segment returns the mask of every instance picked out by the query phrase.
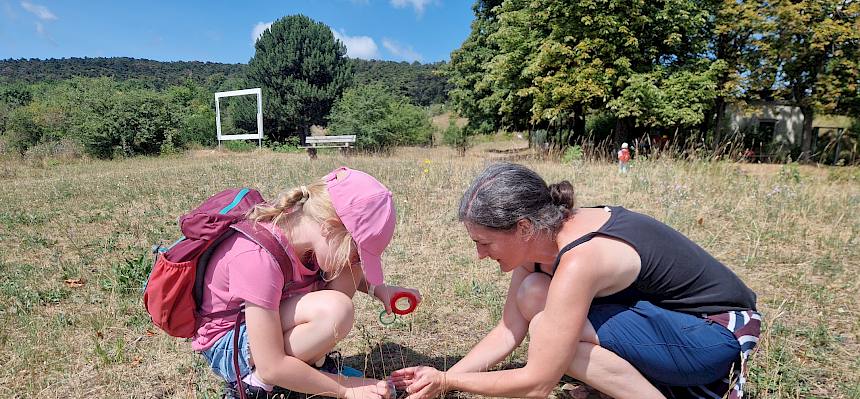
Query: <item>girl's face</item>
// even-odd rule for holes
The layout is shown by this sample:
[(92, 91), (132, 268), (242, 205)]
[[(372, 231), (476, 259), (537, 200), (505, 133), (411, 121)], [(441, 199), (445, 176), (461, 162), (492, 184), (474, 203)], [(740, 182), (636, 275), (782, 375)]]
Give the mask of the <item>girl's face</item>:
[(335, 278), (343, 269), (360, 267), (361, 263), (357, 244), (353, 243), (349, 256), (349, 264), (345, 266), (338, 261), (333, 254), (335, 250), (330, 244), (329, 240), (321, 240), (318, 244), (314, 246), (314, 250), (310, 251), (309, 255), (306, 259), (302, 259), (304, 264), (310, 266), (318, 266), (320, 270), (326, 274), (327, 278)]
[(489, 228), (468, 222), (464, 223), (469, 235), (475, 243), (479, 260), (488, 257), (498, 262), (500, 269), (504, 272), (508, 272), (512, 271), (526, 262), (524, 255), (524, 246), (526, 243), (518, 232), (518, 228), (507, 230), (500, 230)]

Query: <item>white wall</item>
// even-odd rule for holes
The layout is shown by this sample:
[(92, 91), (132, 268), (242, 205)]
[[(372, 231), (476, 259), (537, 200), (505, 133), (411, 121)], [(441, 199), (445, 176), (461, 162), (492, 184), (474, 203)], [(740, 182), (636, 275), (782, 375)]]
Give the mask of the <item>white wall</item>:
[(803, 127), (803, 116), (799, 107), (773, 104), (751, 104), (741, 108), (731, 105), (727, 109), (727, 117), (729, 124), (729, 132), (735, 132), (742, 131), (746, 129), (754, 129), (758, 124), (759, 120), (776, 120), (774, 138), (774, 143), (782, 144), (790, 147), (799, 146)]

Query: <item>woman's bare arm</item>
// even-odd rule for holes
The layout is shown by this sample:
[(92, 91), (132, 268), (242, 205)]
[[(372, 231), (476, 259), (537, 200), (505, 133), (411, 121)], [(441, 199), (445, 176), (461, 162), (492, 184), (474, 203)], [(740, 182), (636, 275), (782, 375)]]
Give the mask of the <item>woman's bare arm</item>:
[(472, 372), (485, 371), (499, 363), (517, 347), (521, 344), (528, 330), (528, 322), (519, 311), (516, 301), (517, 291), (528, 272), (521, 267), (514, 271), (508, 291), (501, 320), (479, 343), (475, 345), (465, 357), (449, 369), (449, 372)]

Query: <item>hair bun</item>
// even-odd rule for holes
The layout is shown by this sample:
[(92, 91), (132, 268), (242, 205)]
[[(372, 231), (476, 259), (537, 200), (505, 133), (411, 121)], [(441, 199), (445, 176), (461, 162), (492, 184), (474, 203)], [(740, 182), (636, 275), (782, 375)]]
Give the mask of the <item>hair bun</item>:
[(575, 195), (573, 186), (569, 181), (565, 180), (558, 183), (549, 185), (550, 196), (553, 204), (565, 208), (569, 210), (574, 208), (575, 200)]

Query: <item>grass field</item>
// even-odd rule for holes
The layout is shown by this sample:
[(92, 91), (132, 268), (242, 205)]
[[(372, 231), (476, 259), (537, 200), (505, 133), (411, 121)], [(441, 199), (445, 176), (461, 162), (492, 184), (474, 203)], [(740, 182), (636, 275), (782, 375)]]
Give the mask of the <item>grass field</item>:
[[(216, 191), (233, 186), (254, 186), (270, 199), (281, 190), (309, 181), (342, 164), (372, 173), (394, 192), (399, 217), (395, 237), (385, 256), (387, 280), (421, 289), (425, 301), (417, 311), (386, 328), (376, 320), (380, 305), (358, 295), (356, 329), (338, 346), (350, 364), (378, 377), (403, 366), (426, 363), (441, 367), (455, 363), (498, 320), (508, 279), (493, 262), (476, 260), (473, 245), (456, 219), (456, 204), (472, 177), (491, 159), (513, 159), (533, 167), (551, 182), (568, 178), (577, 190), (578, 205), (617, 204), (652, 215), (691, 237), (739, 274), (756, 291), (765, 321), (760, 350), (753, 356), (749, 398), (860, 398), (860, 216), (860, 171), (856, 168), (818, 168), (813, 166), (686, 162), (664, 159), (633, 162), (631, 173), (621, 176), (613, 164), (593, 162), (567, 164), (528, 157), (523, 142), (482, 143), (460, 159), (451, 149), (398, 149), (388, 156), (346, 156), (328, 152), (312, 163), (302, 154), (196, 152), (169, 158), (137, 158), (117, 161), (25, 162), (10, 157), (0, 161), (0, 348), (0, 398), (106, 397), (153, 398), (218, 398), (219, 383), (185, 341), (170, 338), (152, 326), (143, 310), (139, 291), (150, 262), (149, 248), (156, 242), (169, 242), (178, 236), (176, 217)], [(524, 350), (517, 350), (509, 361), (513, 364), (524, 361)]]

